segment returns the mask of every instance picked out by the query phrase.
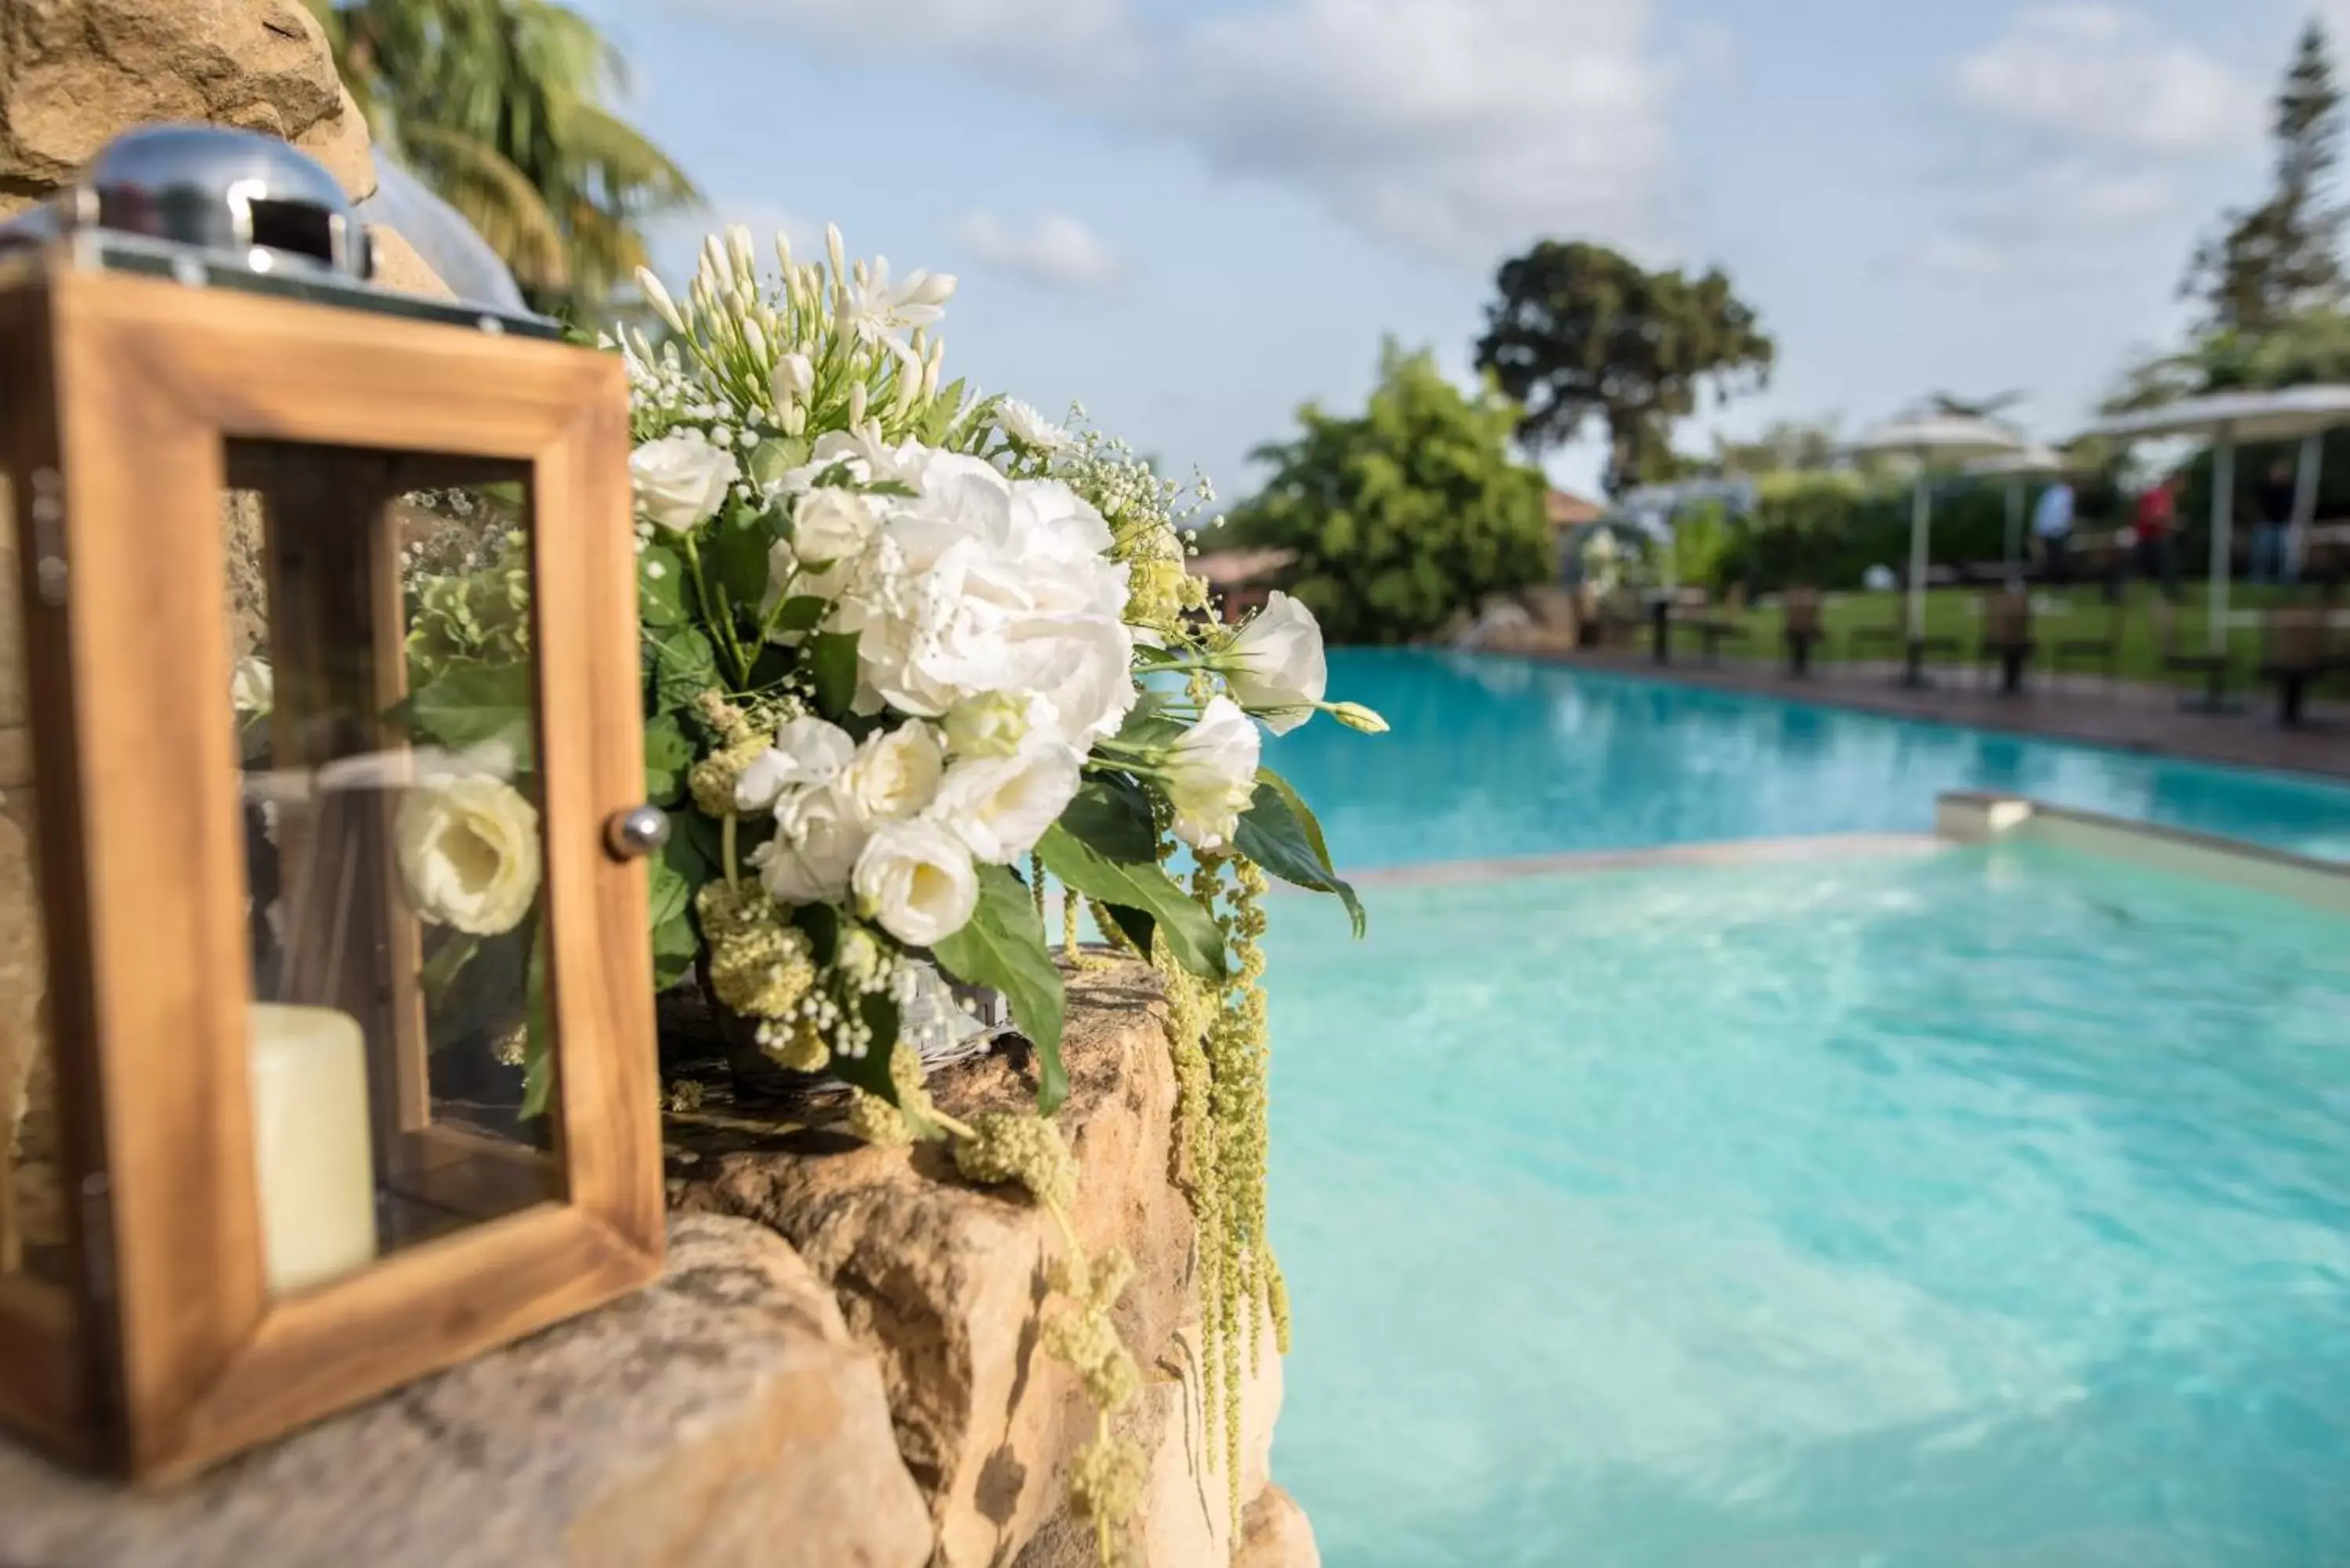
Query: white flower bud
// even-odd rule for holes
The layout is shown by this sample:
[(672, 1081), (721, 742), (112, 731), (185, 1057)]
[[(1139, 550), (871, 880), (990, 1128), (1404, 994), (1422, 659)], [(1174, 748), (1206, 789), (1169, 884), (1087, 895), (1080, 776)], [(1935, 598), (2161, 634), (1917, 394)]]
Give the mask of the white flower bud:
[(649, 267), (638, 267), (636, 279), (648, 302), (671, 329), (682, 333), (685, 329), (684, 322), (674, 302), (658, 277)]
[(837, 224), (827, 223), (826, 231), (827, 252), (831, 275), (836, 279), (845, 278), (847, 272), (843, 238)]
[(713, 234), (706, 236), (702, 254), (702, 267), (712, 279), (714, 291), (721, 289), (731, 279), (732, 268), (730, 257), (720, 234)]
[(788, 284), (794, 275), (794, 261), (791, 244), (788, 234), (779, 228), (774, 237), (774, 246), (778, 263), (780, 275)]
[(745, 316), (741, 324), (745, 346), (755, 362), (763, 366), (768, 361), (769, 348), (765, 336), (755, 317)]
[(851, 384), (848, 423), (852, 430), (861, 428), (866, 421), (868, 396), (866, 384), (861, 380)]
[(1373, 734), (1388, 732), (1389, 725), (1377, 711), (1363, 705), (1348, 701), (1343, 701), (1331, 706), (1329, 711), (1339, 722), (1362, 732)]
[(755, 254), (752, 236), (747, 225), (738, 223), (728, 227), (726, 231), (727, 246), (731, 255), (734, 275), (746, 283), (756, 277)]

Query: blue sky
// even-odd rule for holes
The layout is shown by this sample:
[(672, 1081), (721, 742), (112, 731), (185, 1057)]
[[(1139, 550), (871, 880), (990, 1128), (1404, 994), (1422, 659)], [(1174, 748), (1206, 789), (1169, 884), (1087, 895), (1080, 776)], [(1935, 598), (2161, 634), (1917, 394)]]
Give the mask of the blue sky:
[[(1650, 264), (1722, 265), (1779, 341), (1773, 387), (1686, 425), (1684, 448), (1783, 417), (1836, 416), (1852, 431), (1928, 389), (2030, 391), (2018, 413), (2042, 437), (2070, 434), (2135, 350), (2172, 341), (2185, 320), (2174, 289), (2197, 235), (2264, 187), (2266, 106), (2309, 4), (2278, 0), (2137, 0), (2137, 4), (1929, 5), (1904, 0), (574, 0), (620, 44), (634, 76), (630, 110), (705, 186), (715, 216), (810, 236), (838, 222), (853, 252), (956, 273), (963, 284), (947, 318), (948, 369), (1053, 410), (1081, 397), (1098, 423), (1177, 466), (1202, 465), (1231, 499), (1254, 486), (1248, 450), (1288, 431), (1298, 402), (1358, 403), (1384, 333), (1427, 347), (1464, 377), (1497, 261), (1541, 234), (1601, 239)], [(1589, 441), (1549, 459), (1560, 483), (1591, 491), (1601, 454)], [(2314, 7), (2350, 36), (2350, 0)]]

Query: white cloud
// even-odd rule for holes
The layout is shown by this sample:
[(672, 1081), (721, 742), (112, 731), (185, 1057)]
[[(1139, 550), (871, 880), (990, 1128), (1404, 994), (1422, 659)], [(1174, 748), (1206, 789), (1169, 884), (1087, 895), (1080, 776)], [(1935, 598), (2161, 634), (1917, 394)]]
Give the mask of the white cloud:
[(1878, 270), (1885, 274), (1945, 287), (1980, 288), (2013, 278), (2021, 269), (2013, 253), (1978, 238), (1961, 234), (1932, 235), (1908, 244), (1887, 258)]
[(978, 212), (961, 219), (954, 231), (956, 240), (979, 261), (1014, 273), (1044, 286), (1096, 291), (1112, 286), (1126, 274), (1124, 260), (1078, 219), (1063, 213), (1044, 213), (1024, 228), (1015, 227), (991, 213)]
[(2143, 18), (2116, 5), (2054, 5), (2021, 12), (2002, 36), (1958, 63), (1955, 80), (1961, 102), (1998, 121), (2084, 143), (2160, 156), (2229, 150), (2258, 140), (2264, 104), (2260, 88), (2221, 62), (2185, 43), (2163, 37)]
[(1251, 8), (1170, 17), (1147, 15), (1125, 0), (672, 0), (773, 25), (794, 36), (878, 57), (922, 53), (1049, 95), (1075, 110), (1192, 145), (1222, 173), (1284, 182), (1315, 196), (1340, 220), (1416, 254), (1482, 264), (1544, 232), (1639, 232), (1670, 155), (1665, 112), (1673, 73), (1649, 41), (1652, 0), (1265, 0)]

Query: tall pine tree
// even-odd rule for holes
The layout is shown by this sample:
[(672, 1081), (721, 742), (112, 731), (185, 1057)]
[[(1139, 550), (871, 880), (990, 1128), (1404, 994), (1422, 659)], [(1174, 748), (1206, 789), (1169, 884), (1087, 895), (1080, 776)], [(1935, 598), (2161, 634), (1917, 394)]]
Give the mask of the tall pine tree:
[(2210, 328), (2256, 335), (2303, 311), (2341, 304), (2345, 289), (2338, 247), (2345, 210), (2328, 202), (2327, 177), (2338, 159), (2342, 97), (2334, 83), (2324, 28), (2313, 18), (2302, 33), (2276, 102), (2272, 132), (2276, 144), (2276, 180), (2273, 192), (2261, 205), (2226, 214), (2224, 232), (2198, 249), (2182, 286), (2182, 295), (2204, 301)]

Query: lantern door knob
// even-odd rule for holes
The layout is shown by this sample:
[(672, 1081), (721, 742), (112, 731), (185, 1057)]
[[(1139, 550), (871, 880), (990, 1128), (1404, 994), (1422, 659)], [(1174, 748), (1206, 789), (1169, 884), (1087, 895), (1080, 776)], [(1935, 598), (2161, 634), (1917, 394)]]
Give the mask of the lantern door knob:
[(622, 861), (648, 857), (659, 851), (668, 841), (672, 826), (666, 812), (650, 804), (641, 804), (612, 813), (605, 824), (606, 850), (614, 858)]

